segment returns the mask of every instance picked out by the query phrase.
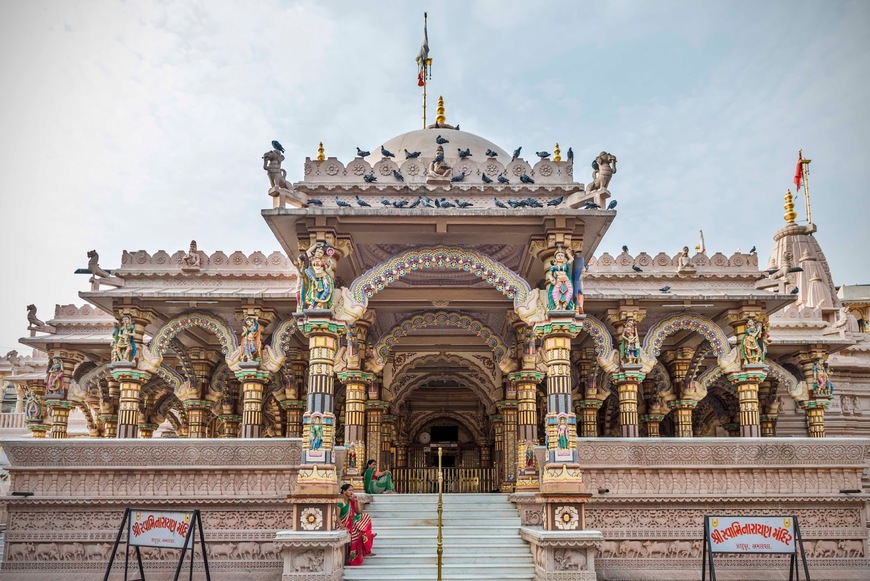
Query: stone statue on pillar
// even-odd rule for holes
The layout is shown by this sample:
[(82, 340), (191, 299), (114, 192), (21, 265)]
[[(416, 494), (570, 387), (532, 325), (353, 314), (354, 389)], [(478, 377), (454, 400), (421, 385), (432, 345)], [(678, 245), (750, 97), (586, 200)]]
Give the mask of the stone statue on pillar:
[(573, 254), (570, 250), (559, 246), (550, 262), (546, 275), (547, 287), (547, 304), (549, 310), (568, 311), (575, 309), (574, 296), (574, 291), (571, 262)]
[(249, 316), (244, 319), (240, 340), (241, 346), (241, 362), (254, 362), (258, 361), (262, 358), (261, 343), (261, 333), (260, 324), (257, 317)]
[(303, 309), (327, 310), (331, 309), (334, 301), (335, 281), (335, 261), (333, 257), (336, 249), (324, 242), (317, 242), (310, 247), (300, 258), (301, 273), (305, 278), (304, 290), (301, 294)]
[(819, 357), (813, 364), (813, 391), (815, 396), (830, 396), (833, 392), (834, 385), (830, 380), (830, 370), (826, 361)]
[(45, 397), (53, 399), (64, 399), (65, 395), (63, 360), (59, 357), (53, 357), (49, 365), (47, 370), (45, 383), (46, 389)]
[(113, 337), (111, 354), (113, 363), (120, 362), (124, 362), (135, 363), (137, 354), (137, 347), (135, 337), (135, 325), (130, 315), (123, 315), (120, 322), (115, 324), (112, 337)]
[(744, 334), (741, 340), (741, 355), (746, 363), (756, 364), (763, 363), (766, 356), (768, 338), (768, 334), (765, 330), (763, 324), (759, 323), (755, 318), (750, 317), (747, 322)]

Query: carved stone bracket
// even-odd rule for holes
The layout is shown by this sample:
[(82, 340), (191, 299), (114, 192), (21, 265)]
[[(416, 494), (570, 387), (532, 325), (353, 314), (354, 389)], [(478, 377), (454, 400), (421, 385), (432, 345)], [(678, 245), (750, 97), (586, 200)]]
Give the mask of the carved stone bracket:
[(523, 526), (519, 529), (521, 537), (531, 545), (536, 572), (536, 581), (593, 581), (597, 579), (595, 571), (595, 558), (598, 544), (603, 540), (602, 532), (591, 530), (565, 531), (549, 531)]
[(281, 553), (284, 563), (283, 568), (282, 581), (339, 581), (343, 578), (345, 546), (350, 540), (349, 533), (343, 529), (335, 531), (280, 531), (276, 534), (274, 544)]

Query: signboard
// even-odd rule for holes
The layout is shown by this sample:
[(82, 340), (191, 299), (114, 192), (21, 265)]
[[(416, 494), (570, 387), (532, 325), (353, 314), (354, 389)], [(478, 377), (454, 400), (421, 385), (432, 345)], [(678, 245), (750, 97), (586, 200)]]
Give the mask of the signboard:
[(181, 549), (185, 547), (185, 539), (189, 540), (186, 548), (192, 548), (192, 535), (188, 538), (188, 534), (193, 518), (193, 512), (165, 512), (133, 508), (131, 512), (128, 535), (128, 545), (135, 546), (160, 547)]
[(712, 553), (758, 553), (791, 554), (795, 553), (795, 537), (794, 520), (791, 516), (769, 517), (739, 516), (707, 516), (708, 521), (707, 534), (707, 542)]

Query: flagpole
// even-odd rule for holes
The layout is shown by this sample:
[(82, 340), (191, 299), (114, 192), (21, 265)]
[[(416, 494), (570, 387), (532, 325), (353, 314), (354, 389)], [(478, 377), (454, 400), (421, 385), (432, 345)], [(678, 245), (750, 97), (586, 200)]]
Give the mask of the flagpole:
[(422, 62), (419, 63), (422, 70), (422, 129), (426, 129), (427, 125), (427, 121), (426, 117), (427, 113), (427, 78), (429, 66), (431, 67), (432, 59), (428, 57), (428, 27), (427, 29), (428, 14), (424, 11), (424, 37), (425, 55), (421, 51)]
[(809, 173), (808, 171), (808, 167), (811, 161), (810, 159), (804, 159), (802, 153), (802, 148), (799, 151), (799, 162), (803, 168), (803, 176), (806, 214), (808, 223), (812, 224), (811, 212), (810, 197), (808, 178)]

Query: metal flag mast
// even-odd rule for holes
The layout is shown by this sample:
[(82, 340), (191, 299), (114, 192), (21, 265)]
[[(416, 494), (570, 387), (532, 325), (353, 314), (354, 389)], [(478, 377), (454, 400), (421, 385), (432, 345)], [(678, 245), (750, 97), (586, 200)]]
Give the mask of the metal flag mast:
[(812, 160), (803, 158), (802, 149), (799, 149), (799, 163), (802, 167), (802, 174), (804, 189), (805, 204), (807, 223), (812, 224), (809, 188), (808, 181), (808, 176), (809, 174), (808, 167)]
[(422, 127), (424, 130), (427, 126), (426, 118), (427, 102), (427, 79), (431, 78), (431, 70), (432, 60), (429, 56), (428, 35), (427, 26), (428, 15), (424, 11), (424, 39), (416, 59), (418, 66), (418, 85), (422, 87)]

